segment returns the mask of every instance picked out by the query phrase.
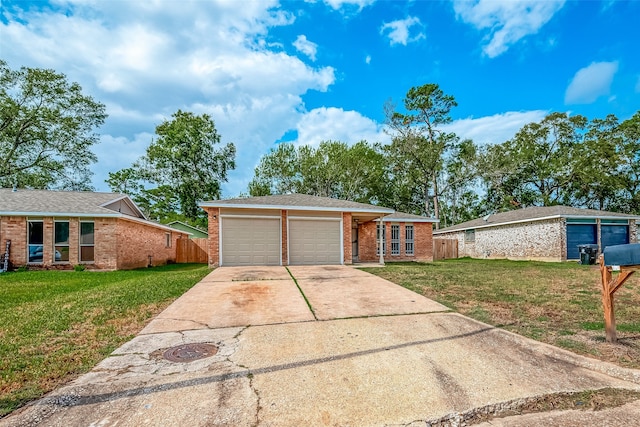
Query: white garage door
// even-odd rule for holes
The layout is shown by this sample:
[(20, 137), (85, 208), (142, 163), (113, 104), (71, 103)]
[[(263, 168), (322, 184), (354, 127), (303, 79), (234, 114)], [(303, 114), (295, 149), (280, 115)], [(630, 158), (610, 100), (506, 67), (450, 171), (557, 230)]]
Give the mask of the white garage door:
[(310, 220), (290, 219), (289, 224), (289, 256), (291, 265), (308, 265), (341, 264), (341, 245), (340, 226), (341, 222), (338, 220)]
[(221, 265), (226, 266), (259, 265), (280, 265), (280, 220), (276, 218), (229, 218), (222, 218)]

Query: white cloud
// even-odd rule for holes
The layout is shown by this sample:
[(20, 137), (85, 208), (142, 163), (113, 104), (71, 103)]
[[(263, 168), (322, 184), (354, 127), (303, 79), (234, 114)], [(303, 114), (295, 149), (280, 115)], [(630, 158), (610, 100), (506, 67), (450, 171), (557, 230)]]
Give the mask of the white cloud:
[(103, 181), (109, 173), (129, 166), (149, 144), (156, 125), (179, 109), (211, 114), (224, 143), (235, 142), (237, 149), (237, 170), (230, 172), (230, 182), (223, 186), (224, 196), (233, 196), (246, 189), (246, 185), (260, 156), (289, 129), (293, 129), (305, 110), (302, 96), (310, 90), (325, 91), (336, 81), (333, 67), (311, 67), (295, 56), (287, 55), (281, 45), (267, 42), (270, 28), (292, 24), (294, 16), (279, 9), (278, 0), (251, 1), (238, 8), (235, 1), (128, 2), (78, 1), (59, 0), (43, 12), (36, 8), (21, 10), (19, 4), (3, 10), (5, 21), (0, 21), (2, 56), (12, 68), (24, 66), (52, 68), (67, 75), (69, 80), (79, 82), (85, 92), (106, 105), (109, 117), (99, 132), (103, 135), (95, 150), (100, 162), (92, 168), (96, 174), (93, 183), (100, 191), (108, 189)]
[(346, 111), (341, 108), (329, 107), (322, 107), (310, 111), (302, 116), (296, 126), (298, 137), (294, 143), (300, 145), (308, 145), (317, 146), (321, 142), (327, 140), (336, 140), (345, 142), (351, 144), (363, 140), (373, 143), (377, 142), (386, 143), (390, 141), (390, 137), (383, 132), (383, 126), (355, 111)]
[(309, 57), (312, 61), (316, 61), (317, 47), (318, 45), (308, 40), (305, 35), (299, 35), (295, 41), (294, 40), (293, 46), (300, 52), (304, 54)]
[(358, 11), (360, 11), (365, 7), (373, 4), (377, 0), (324, 0), (325, 3), (335, 10), (339, 10), (345, 7), (357, 8)]
[(366, 64), (370, 64), (371, 62), (371, 55), (367, 55), (365, 58), (365, 62)]
[(419, 40), (425, 38), (425, 33), (420, 32), (412, 37), (410, 37), (410, 29), (414, 26), (418, 26), (418, 28), (422, 28), (419, 18), (410, 16), (402, 20), (398, 20), (387, 23), (384, 23), (380, 30), (380, 34), (386, 34), (390, 40), (390, 45), (399, 44), (406, 45), (410, 42), (414, 42)]
[(610, 62), (593, 62), (588, 66), (579, 70), (574, 76), (565, 93), (565, 104), (588, 104), (592, 103), (601, 96), (605, 96), (610, 94), (610, 89), (613, 78), (618, 69), (618, 61)]
[(472, 1), (466, 0), (454, 0), (453, 4), (456, 17), (480, 30), (485, 30), (489, 33), (485, 37), (483, 49), (484, 54), (491, 58), (499, 56), (520, 40), (528, 35), (535, 34), (564, 6), (566, 0), (476, 0)]
[(469, 118), (456, 120), (442, 127), (446, 132), (453, 132), (462, 139), (471, 139), (477, 144), (481, 145), (502, 143), (510, 139), (525, 125), (534, 122), (540, 122), (549, 112), (541, 110), (534, 110), (524, 112), (509, 112), (477, 118)]

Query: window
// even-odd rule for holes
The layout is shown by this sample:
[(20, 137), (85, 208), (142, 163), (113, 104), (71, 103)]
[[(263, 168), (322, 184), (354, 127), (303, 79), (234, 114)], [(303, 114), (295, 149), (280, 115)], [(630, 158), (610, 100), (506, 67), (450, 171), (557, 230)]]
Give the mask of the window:
[(384, 224), (381, 225), (377, 223), (376, 249), (376, 255), (380, 255), (379, 246), (380, 234), (381, 229), (382, 231), (382, 237), (383, 255), (386, 255), (386, 228)]
[(43, 263), (43, 234), (44, 229), (43, 225), (43, 221), (39, 220), (33, 221), (28, 221), (28, 263)]
[(69, 262), (69, 221), (55, 221), (54, 226), (54, 262)]
[(391, 255), (400, 255), (400, 226), (396, 224), (392, 225), (391, 226)]
[(80, 222), (80, 262), (94, 262), (94, 222)]
[(471, 243), (475, 242), (475, 230), (473, 229), (468, 229), (470, 230), (465, 230), (465, 235), (464, 239), (465, 243)]
[(405, 225), (405, 254), (408, 255), (414, 255), (414, 229), (413, 225)]
[(167, 232), (166, 234), (165, 232), (165, 246), (166, 248), (170, 248), (171, 246), (172, 240), (171, 236), (171, 232)]

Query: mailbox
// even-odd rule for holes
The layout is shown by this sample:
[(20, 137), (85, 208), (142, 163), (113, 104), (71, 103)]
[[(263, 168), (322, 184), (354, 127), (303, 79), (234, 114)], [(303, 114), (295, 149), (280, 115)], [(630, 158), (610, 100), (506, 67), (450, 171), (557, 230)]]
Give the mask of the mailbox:
[(635, 244), (628, 244), (611, 246), (607, 246), (604, 251), (604, 264), (607, 266), (631, 266), (640, 265), (640, 242)]

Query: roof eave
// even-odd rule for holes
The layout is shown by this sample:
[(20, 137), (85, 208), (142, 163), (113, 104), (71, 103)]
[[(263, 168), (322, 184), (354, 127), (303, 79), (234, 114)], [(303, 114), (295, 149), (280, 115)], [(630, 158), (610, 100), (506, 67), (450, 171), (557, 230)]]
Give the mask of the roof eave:
[(245, 204), (234, 204), (210, 202), (201, 202), (198, 206), (202, 208), (207, 207), (228, 208), (251, 209), (266, 209), (289, 210), (314, 211), (341, 212), (355, 212), (366, 213), (387, 214), (391, 214), (395, 212), (394, 210), (387, 208), (378, 208), (374, 209), (364, 208), (332, 207), (306, 206), (279, 205)]

